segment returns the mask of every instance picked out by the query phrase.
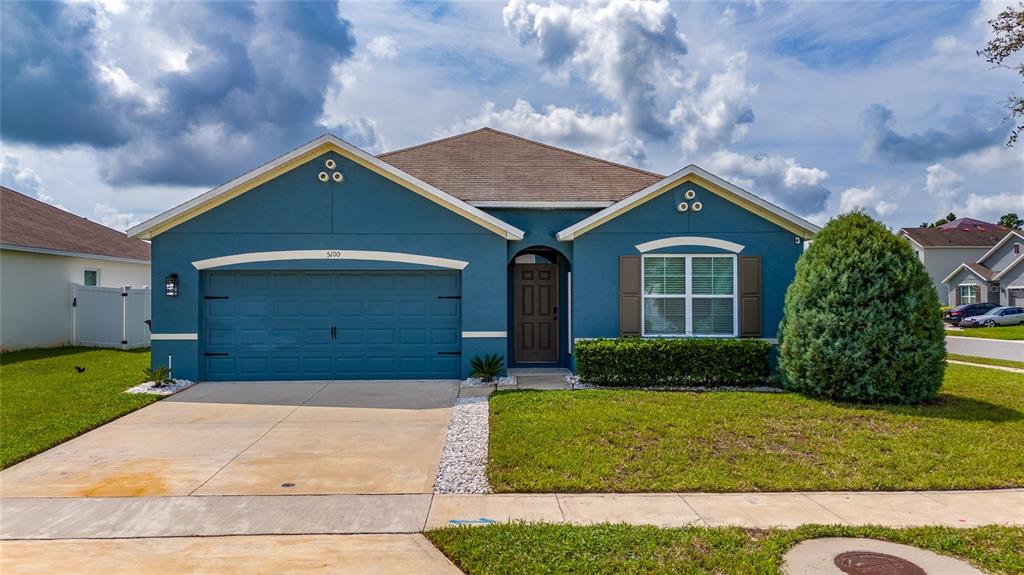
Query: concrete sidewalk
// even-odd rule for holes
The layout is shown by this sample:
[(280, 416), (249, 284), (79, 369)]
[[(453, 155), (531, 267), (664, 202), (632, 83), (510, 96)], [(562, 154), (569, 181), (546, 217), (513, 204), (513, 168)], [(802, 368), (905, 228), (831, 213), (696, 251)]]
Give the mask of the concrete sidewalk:
[(453, 525), (481, 525), (507, 521), (558, 522), (588, 524), (608, 522), (668, 526), (702, 525), (762, 528), (822, 524), (906, 526), (937, 525), (966, 527), (990, 524), (1024, 525), (1024, 489), (979, 491), (750, 493), (732, 494), (538, 494), (440, 495), (208, 496), (106, 498), (6, 498), (1, 500), (0, 539), (90, 539), (203, 536), (387, 533), (413, 533), (432, 528)]
[[(946, 349), (948, 353), (960, 355), (1015, 361), (1024, 361), (1024, 341), (1000, 340), (971, 337), (964, 337), (952, 335), (953, 330), (947, 330), (946, 337)], [(974, 328), (978, 329), (988, 329), (986, 328)]]

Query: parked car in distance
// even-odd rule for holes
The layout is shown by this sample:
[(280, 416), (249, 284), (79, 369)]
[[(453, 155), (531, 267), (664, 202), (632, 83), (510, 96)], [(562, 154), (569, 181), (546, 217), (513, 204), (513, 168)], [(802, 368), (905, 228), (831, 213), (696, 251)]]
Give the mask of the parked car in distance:
[(984, 327), (1007, 326), (1020, 324), (1024, 324), (1024, 308), (1018, 307), (997, 307), (982, 315), (974, 316), (961, 320), (960, 327)]
[(955, 307), (947, 311), (943, 314), (943, 321), (955, 326), (961, 325), (961, 321), (969, 317), (983, 315), (995, 308), (1000, 307), (993, 303), (974, 303), (970, 304), (963, 304)]

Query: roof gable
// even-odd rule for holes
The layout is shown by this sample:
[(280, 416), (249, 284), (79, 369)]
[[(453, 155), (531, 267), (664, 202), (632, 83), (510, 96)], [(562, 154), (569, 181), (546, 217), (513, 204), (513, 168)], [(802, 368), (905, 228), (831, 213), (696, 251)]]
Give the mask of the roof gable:
[(0, 185), (0, 244), (7, 248), (68, 254), (150, 261), (150, 247), (148, 243), (131, 238), (120, 232), (32, 198)]
[(482, 129), (383, 154), (378, 158), (471, 204), (490, 207), (529, 206), (535, 202), (546, 202), (550, 208), (553, 202), (564, 202), (568, 208), (585, 202), (587, 207), (606, 207), (663, 178), (661, 175), (526, 139), (489, 128)]
[(965, 271), (977, 278), (987, 282), (992, 280), (993, 272), (989, 269), (982, 265), (977, 263), (966, 262), (961, 264), (950, 273), (947, 277), (943, 279), (943, 283), (949, 283), (960, 274), (961, 271)]
[(292, 170), (328, 151), (333, 151), (374, 172), (466, 218), (507, 239), (522, 239), (526, 233), (493, 216), (377, 158), (331, 134), (326, 134), (253, 170), (128, 230), (128, 235), (149, 239), (181, 223), (208, 211), (287, 172)]
[(637, 207), (686, 182), (690, 181), (735, 204), (803, 238), (809, 238), (818, 231), (819, 227), (694, 165), (690, 165), (663, 179), (637, 192), (575, 224), (558, 232), (557, 237), (560, 241), (570, 241), (591, 230)]
[(1020, 240), (1024, 240), (1024, 231), (1020, 230), (1011, 230), (990, 248), (991, 249), (978, 259), (978, 264), (984, 264), (1006, 244), (1013, 239)]

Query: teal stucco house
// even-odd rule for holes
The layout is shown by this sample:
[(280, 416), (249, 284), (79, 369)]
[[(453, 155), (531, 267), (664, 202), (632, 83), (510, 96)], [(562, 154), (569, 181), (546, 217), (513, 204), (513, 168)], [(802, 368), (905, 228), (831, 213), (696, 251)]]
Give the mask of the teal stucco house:
[(496, 352), (512, 367), (573, 367), (573, 346), (579, 339), (621, 336), (774, 338), (796, 262), (816, 226), (693, 165), (666, 176), (563, 150), (487, 128), (376, 156), (328, 134), (129, 230), (131, 236), (152, 241), (152, 355), (154, 366), (172, 362), (175, 377), (197, 380), (260, 380), (464, 378), (472, 357)]

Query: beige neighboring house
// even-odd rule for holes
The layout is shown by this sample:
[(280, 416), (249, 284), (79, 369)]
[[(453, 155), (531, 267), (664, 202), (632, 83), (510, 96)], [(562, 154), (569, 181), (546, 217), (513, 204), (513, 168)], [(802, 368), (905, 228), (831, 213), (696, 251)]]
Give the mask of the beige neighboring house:
[(943, 280), (948, 289), (950, 302), (956, 304), (987, 302), (1003, 306), (1024, 306), (1024, 231), (1012, 230), (975, 262), (963, 262), (958, 266)]
[[(932, 281), (940, 302), (946, 305), (958, 305), (956, 294), (952, 294), (943, 280), (955, 269), (966, 262), (976, 262), (1005, 237), (1009, 229), (995, 224), (969, 218), (960, 218), (939, 226), (924, 228), (902, 228), (897, 234), (907, 239), (915, 253), (924, 265)], [(979, 301), (987, 301), (988, 294), (981, 293)]]
[(0, 317), (0, 348), (6, 350), (67, 345), (71, 338), (71, 284), (107, 287), (144, 287), (150, 284), (150, 245), (146, 242), (128, 237), (124, 234), (4, 187), (0, 187)]

